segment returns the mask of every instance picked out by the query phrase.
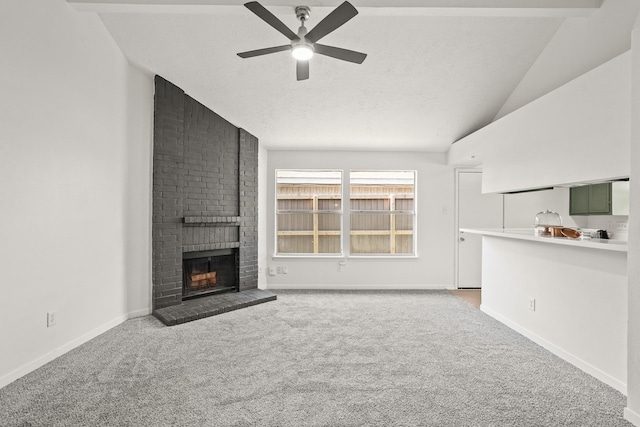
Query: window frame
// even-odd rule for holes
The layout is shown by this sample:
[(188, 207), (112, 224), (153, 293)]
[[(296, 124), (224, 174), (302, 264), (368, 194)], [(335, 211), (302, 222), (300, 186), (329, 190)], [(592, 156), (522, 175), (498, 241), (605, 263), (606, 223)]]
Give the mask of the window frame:
[[(274, 222), (274, 253), (273, 258), (345, 258), (344, 245), (344, 169), (322, 169), (300, 168), (281, 168), (275, 170), (274, 199), (274, 209), (275, 213)], [(318, 209), (318, 201), (332, 198), (314, 196), (304, 200), (312, 200), (312, 209), (279, 209), (279, 194), (278, 190), (279, 184), (279, 172), (283, 171), (292, 171), (316, 173), (323, 172), (339, 173), (340, 178), (338, 197), (333, 197), (340, 201), (340, 208), (336, 210), (324, 209)], [(308, 252), (279, 252), (279, 240), (282, 232), (292, 232), (292, 230), (279, 230), (279, 221), (280, 215), (287, 215), (290, 214), (306, 214), (313, 215), (313, 230), (301, 230), (300, 236), (307, 235), (310, 231), (312, 236), (317, 238), (312, 239), (315, 251), (319, 246), (319, 237), (323, 235), (327, 236), (331, 235), (338, 236), (339, 246), (339, 252), (335, 253), (328, 252), (324, 253)], [(319, 216), (324, 214), (338, 215), (339, 230), (319, 230)]]
[[(348, 233), (345, 233), (348, 240), (348, 258), (383, 259), (418, 258), (417, 249), (418, 187), (418, 171), (414, 169), (353, 169), (349, 171), (348, 182), (349, 189), (348, 212)], [(353, 210), (352, 201), (354, 198), (352, 192), (354, 172), (388, 173), (399, 172), (410, 172), (413, 176), (413, 210), (396, 210), (393, 197), (389, 197), (389, 210)], [(389, 230), (381, 230), (385, 232), (379, 235), (386, 235), (388, 231), (390, 251), (395, 247), (395, 238), (399, 235), (408, 233), (393, 233), (399, 231), (395, 226), (395, 214), (406, 215), (412, 215), (411, 228), (412, 243), (411, 246), (411, 253), (352, 253), (352, 236), (354, 236), (354, 230), (352, 230), (352, 215), (358, 215), (390, 215), (389, 220)], [(366, 235), (366, 230), (357, 230), (355, 235), (359, 234)]]
[[(377, 259), (385, 260), (400, 259), (418, 259), (418, 171), (414, 169), (351, 169), (348, 176), (345, 169), (313, 168), (279, 168), (274, 170), (274, 228), (273, 259), (280, 258), (335, 259), (352, 259), (356, 260)], [(351, 206), (351, 177), (352, 172), (411, 172), (413, 176), (413, 210), (383, 210), (375, 211), (369, 210), (355, 213), (371, 213), (412, 215), (412, 235), (411, 253), (351, 253), (352, 242), (351, 217), (352, 213)], [(292, 210), (296, 213), (321, 214), (326, 213), (339, 215), (339, 228), (337, 232), (340, 248), (340, 253), (315, 253), (311, 252), (301, 253), (278, 253), (279, 240), (278, 219), (280, 213), (295, 213), (288, 210), (278, 210), (278, 183), (278, 173), (281, 171), (322, 172), (335, 172), (340, 174), (340, 189), (339, 193), (340, 210)]]

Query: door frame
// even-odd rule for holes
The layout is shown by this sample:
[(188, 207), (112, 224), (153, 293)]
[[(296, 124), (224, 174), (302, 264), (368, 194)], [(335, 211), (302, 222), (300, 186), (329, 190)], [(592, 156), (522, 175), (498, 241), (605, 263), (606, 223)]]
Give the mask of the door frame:
[[(482, 173), (482, 168), (464, 167), (454, 169), (455, 182), (454, 186), (455, 190), (454, 205), (454, 289), (459, 289), (459, 212), (460, 205), (459, 198), (460, 193), (459, 189), (460, 177), (461, 173)], [(503, 208), (503, 215), (504, 213), (504, 206)], [(504, 224), (504, 217), (503, 222)]]

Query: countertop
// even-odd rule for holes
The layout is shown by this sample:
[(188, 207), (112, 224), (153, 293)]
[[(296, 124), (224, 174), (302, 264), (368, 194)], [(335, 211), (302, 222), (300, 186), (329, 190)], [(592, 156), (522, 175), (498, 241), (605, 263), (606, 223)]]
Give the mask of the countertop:
[(479, 229), (461, 228), (460, 231), (466, 233), (478, 234), (488, 236), (517, 239), (545, 243), (565, 245), (591, 249), (595, 249), (622, 252), (627, 252), (627, 242), (620, 240), (596, 239), (585, 239), (579, 238), (575, 239), (564, 237), (538, 236), (533, 228), (519, 229), (477, 228)]

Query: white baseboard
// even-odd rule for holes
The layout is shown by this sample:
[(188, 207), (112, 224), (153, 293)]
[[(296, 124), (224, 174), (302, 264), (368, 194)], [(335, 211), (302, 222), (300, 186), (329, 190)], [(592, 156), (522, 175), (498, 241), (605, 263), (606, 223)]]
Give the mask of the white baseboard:
[(481, 304), (480, 308), (483, 312), (504, 324), (527, 338), (543, 347), (561, 358), (577, 367), (597, 379), (621, 392), (626, 396), (627, 392), (627, 387), (626, 383), (610, 375), (560, 347), (552, 343), (529, 330), (514, 322), (491, 309)]
[(635, 426), (636, 426), (640, 427), (640, 414), (626, 407), (625, 409), (624, 407), (624, 418)]
[[(25, 375), (39, 368), (49, 362), (94, 338), (122, 323), (130, 318), (130, 314), (125, 314), (115, 318), (108, 322), (77, 338), (72, 340), (65, 344), (55, 349), (32, 361), (25, 364), (13, 371), (1, 377), (0, 378), (0, 389)], [(142, 312), (140, 310), (134, 313)]]
[(145, 309), (143, 309), (135, 310), (128, 313), (127, 318), (129, 319), (146, 316), (152, 313), (152, 310), (149, 308)]
[(397, 284), (268, 284), (266, 289), (271, 290), (348, 290), (450, 290), (455, 289), (450, 285), (409, 284), (407, 285)]

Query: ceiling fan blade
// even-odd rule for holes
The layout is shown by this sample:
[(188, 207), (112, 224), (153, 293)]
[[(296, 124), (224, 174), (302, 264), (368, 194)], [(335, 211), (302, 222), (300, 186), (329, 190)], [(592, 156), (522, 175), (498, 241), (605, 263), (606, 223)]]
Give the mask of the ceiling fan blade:
[(291, 49), (291, 45), (283, 45), (279, 46), (254, 50), (240, 53), (236, 54), (242, 58), (248, 58), (263, 55), (274, 53)]
[(314, 52), (320, 54), (342, 60), (360, 64), (364, 61), (367, 55), (366, 54), (350, 50), (329, 46), (324, 45), (316, 43), (314, 46)]
[(358, 13), (354, 6), (347, 1), (345, 1), (328, 15), (319, 23), (305, 36), (306, 40), (314, 43), (335, 30), (358, 14)]
[(297, 79), (298, 81), (305, 80), (309, 78), (309, 61), (305, 61), (299, 60), (297, 62), (296, 69)]
[(254, 1), (243, 4), (246, 7), (259, 17), (288, 38), (292, 41), (299, 39), (296, 33), (289, 28), (281, 21), (259, 3), (257, 1)]

